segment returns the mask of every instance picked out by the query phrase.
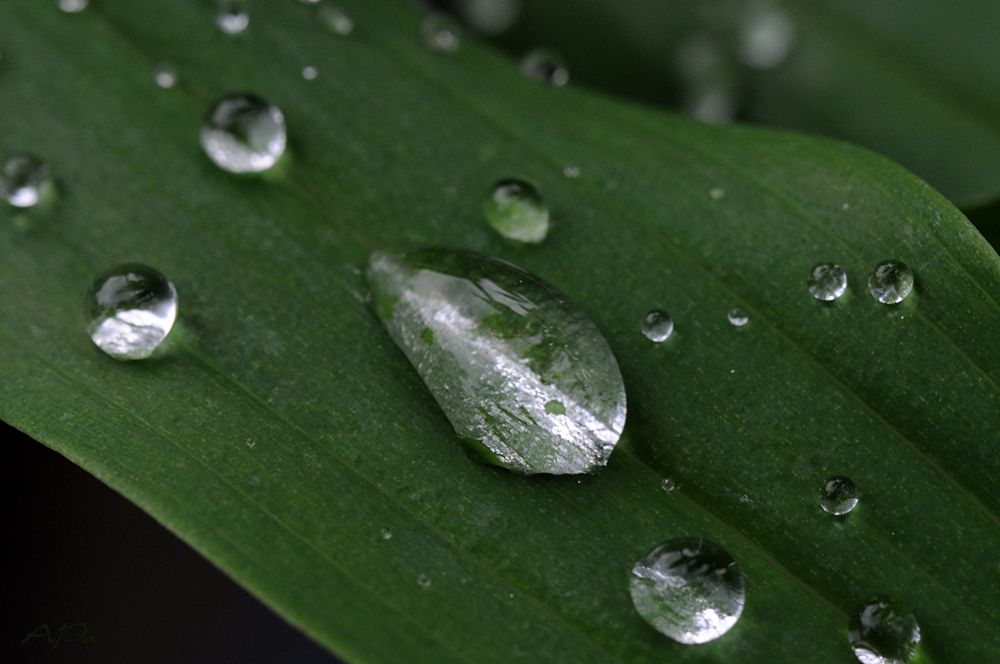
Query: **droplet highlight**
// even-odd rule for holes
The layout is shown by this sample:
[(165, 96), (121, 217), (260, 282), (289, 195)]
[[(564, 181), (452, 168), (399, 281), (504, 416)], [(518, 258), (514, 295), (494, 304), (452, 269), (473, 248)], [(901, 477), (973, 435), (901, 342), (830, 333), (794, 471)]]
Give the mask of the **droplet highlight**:
[(178, 79), (178, 73), (175, 67), (170, 62), (162, 62), (157, 67), (154, 73), (154, 79), (158, 87), (165, 89), (173, 88), (176, 84)]
[(549, 211), (537, 189), (528, 183), (517, 179), (507, 179), (497, 183), (484, 203), (483, 211), (489, 225), (503, 237), (525, 243), (538, 243), (544, 240), (549, 229)]
[(868, 284), (871, 295), (877, 300), (885, 304), (896, 304), (902, 301), (911, 293), (914, 283), (914, 275), (908, 266), (900, 260), (890, 259), (876, 265), (869, 277)]
[(633, 603), (642, 618), (660, 632), (682, 644), (701, 644), (719, 638), (734, 626), (742, 612), (745, 602), (744, 578), (736, 562), (723, 548), (709, 540), (685, 537), (669, 541), (655, 548), (634, 566), (631, 573), (630, 590)]
[(848, 638), (855, 655), (864, 664), (906, 664), (914, 655), (920, 642), (920, 629), (914, 614), (899, 601), (887, 596), (878, 596), (871, 599), (852, 616), (849, 625)]
[(355, 25), (353, 20), (341, 7), (330, 5), (323, 5), (317, 11), (317, 17), (320, 22), (326, 29), (335, 34), (341, 36), (348, 36), (353, 32)]
[(22, 153), (10, 156), (4, 163), (0, 175), (0, 194), (10, 205), (21, 208), (29, 208), (34, 206), (52, 189), (52, 180), (49, 166), (42, 159), (30, 154)]
[(245, 6), (240, 2), (229, 0), (224, 0), (219, 3), (215, 19), (217, 27), (224, 33), (231, 35), (242, 33), (249, 26), (249, 14)]
[(426, 46), (432, 51), (442, 53), (454, 53), (459, 49), (461, 29), (458, 23), (449, 15), (441, 13), (430, 13), (420, 23), (420, 32)]
[(826, 481), (820, 491), (820, 504), (823, 510), (833, 515), (840, 516), (850, 513), (856, 506), (859, 500), (859, 492), (854, 482), (845, 476), (834, 476)]
[(642, 327), (642, 332), (647, 338), (656, 343), (662, 342), (669, 338), (673, 330), (674, 326), (672, 318), (665, 312), (661, 310), (655, 310), (648, 313), (643, 320)]
[[(507, 263), (472, 253), (433, 249), (406, 254), (372, 253), (364, 274), (371, 291), (373, 309), (425, 383), (474, 458), (522, 473), (572, 474), (589, 472), (605, 465), (622, 432), (626, 414), (625, 390), (618, 365), (602, 334), (592, 322), (553, 287)], [(425, 342), (425, 329), (433, 332), (433, 344)]]
[(565, 86), (569, 80), (569, 72), (561, 58), (554, 53), (545, 49), (536, 49), (525, 55), (520, 63), (520, 69), (523, 74), (528, 77), (555, 87)]
[(816, 299), (824, 301), (832, 301), (842, 296), (847, 289), (847, 277), (845, 271), (838, 265), (834, 263), (823, 263), (815, 266), (810, 272), (807, 282), (808, 290)]
[(119, 360), (137, 360), (149, 357), (169, 333), (175, 321), (177, 309), (177, 294), (173, 285), (162, 273), (148, 266), (135, 263), (127, 263), (115, 267), (98, 276), (91, 285), (86, 296), (87, 331), (95, 344), (108, 355)]
[(202, 126), (200, 136), (201, 144), (207, 155), (222, 169), (234, 173), (260, 172), (272, 167), (285, 151), (286, 143), (285, 121), (282, 112), (275, 106), (253, 95), (235, 95), (219, 101), (213, 108), (207, 120)]
[(302, 69), (301, 74), (304, 80), (313, 80), (318, 76), (318, 71), (316, 67), (312, 66), (307, 66)]
[(744, 326), (748, 323), (749, 317), (748, 313), (744, 309), (737, 307), (730, 310), (727, 315), (729, 321), (733, 326), (740, 327)]

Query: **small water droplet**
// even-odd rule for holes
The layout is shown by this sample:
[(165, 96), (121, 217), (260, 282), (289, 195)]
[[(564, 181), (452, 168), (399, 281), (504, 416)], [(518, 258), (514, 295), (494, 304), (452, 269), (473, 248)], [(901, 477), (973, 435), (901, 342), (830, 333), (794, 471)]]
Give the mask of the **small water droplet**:
[[(369, 257), (365, 278), (372, 292), (373, 309), (423, 379), (467, 448), (479, 460), (526, 474), (539, 473), (567, 474), (588, 472), (605, 465), (624, 427), (626, 408), (625, 391), (618, 365), (601, 333), (585, 315), (549, 285), (507, 263), (476, 254), (435, 249), (399, 255), (376, 252)], [(420, 337), (425, 328), (433, 329), (434, 343), (429, 345)], [(563, 414), (553, 403), (561, 403)]]
[(878, 596), (871, 599), (852, 616), (849, 625), (848, 638), (856, 656), (863, 664), (906, 664), (915, 653), (921, 638), (919, 625), (914, 614), (901, 603), (893, 598), (885, 596)]
[(466, 23), (483, 34), (495, 36), (505, 31), (514, 23), (518, 16), (521, 8), (522, 0), (462, 0), (457, 3), (457, 7)]
[(565, 177), (570, 178), (575, 178), (579, 177), (580, 173), (580, 168), (577, 166), (569, 165), (564, 168), (563, 173)]
[(664, 491), (671, 492), (677, 488), (675, 482), (669, 478), (664, 478), (661, 483), (661, 487)]
[(233, 35), (241, 33), (248, 27), (249, 21), (249, 14), (243, 3), (236, 0), (222, 0), (219, 4), (215, 19), (217, 27), (223, 32), (227, 34)]
[(740, 60), (749, 67), (762, 70), (776, 67), (785, 60), (791, 48), (795, 35), (795, 25), (788, 13), (778, 7), (765, 5), (750, 5), (740, 28), (740, 38), (738, 52)]
[(683, 644), (700, 644), (719, 638), (735, 625), (745, 605), (745, 592), (743, 575), (737, 564), (725, 550), (713, 542), (698, 538), (685, 537), (672, 540), (655, 548), (634, 566), (631, 573), (630, 590), (633, 603), (642, 618), (660, 632)]
[(809, 292), (817, 299), (825, 301), (832, 301), (842, 296), (846, 290), (847, 284), (846, 272), (838, 265), (833, 263), (823, 263), (815, 266), (811, 271), (807, 281)]
[(61, 11), (68, 13), (77, 13), (82, 11), (87, 8), (90, 0), (58, 0), (58, 6)]
[(302, 69), (301, 76), (306, 80), (312, 80), (316, 78), (318, 74), (317, 68), (313, 66), (307, 66)]
[(432, 51), (443, 53), (452, 53), (457, 51), (460, 46), (460, 39), (461, 29), (458, 23), (449, 15), (435, 12), (427, 15), (420, 24), (420, 31), (426, 45)]
[(672, 333), (674, 326), (672, 318), (665, 312), (661, 310), (653, 310), (647, 314), (642, 323), (642, 331), (645, 336), (652, 341), (657, 343), (665, 341)]
[(517, 179), (507, 179), (497, 183), (484, 203), (483, 210), (489, 225), (505, 238), (528, 243), (538, 243), (545, 239), (549, 228), (549, 212), (540, 194), (531, 184)]
[(52, 187), (52, 180), (49, 167), (44, 161), (32, 155), (23, 153), (13, 155), (6, 160), (0, 173), (0, 195), (11, 205), (22, 208), (27, 208), (36, 205)]
[(317, 11), (317, 17), (322, 25), (335, 34), (342, 36), (348, 36), (353, 32), (354, 26), (354, 21), (341, 7), (329, 5), (323, 5)]
[(877, 264), (869, 277), (868, 286), (873, 297), (884, 304), (896, 304), (905, 299), (911, 293), (914, 283), (914, 276), (909, 267), (900, 260), (890, 259)]
[(727, 316), (730, 323), (735, 326), (740, 327), (746, 325), (749, 319), (748, 313), (744, 309), (737, 307), (730, 310)]
[(561, 58), (552, 52), (544, 49), (536, 49), (525, 55), (521, 62), (520, 67), (521, 72), (530, 78), (558, 87), (564, 86), (569, 80), (569, 72)]
[(319, 2), (319, 0), (298, 0), (303, 4), (315, 4)]
[(843, 476), (834, 476), (826, 481), (820, 491), (820, 504), (823, 510), (831, 514), (839, 516), (848, 514), (855, 508), (859, 500), (859, 492), (853, 481)]
[(713, 200), (721, 200), (725, 195), (725, 189), (718, 187), (714, 187), (709, 192), (710, 198)]
[(250, 448), (254, 448), (254, 447), (256, 443), (255, 439), (251, 438), (248, 438), (246, 442), (247, 446)]
[(201, 144), (207, 154), (220, 168), (233, 173), (260, 172), (270, 168), (284, 152), (286, 144), (286, 132), (283, 114), (277, 107), (253, 95), (235, 95), (219, 101), (213, 108), (200, 133)]
[(86, 295), (87, 330), (95, 344), (113, 358), (123, 360), (142, 359), (148, 357), (163, 340), (172, 328), (177, 313), (177, 293), (172, 283), (159, 271), (141, 264), (127, 263), (108, 270), (95, 279)]
[(162, 88), (167, 89), (174, 87), (177, 81), (178, 73), (175, 67), (170, 62), (162, 62), (157, 67), (154, 73), (154, 79), (157, 85)]
[(736, 66), (727, 50), (723, 49), (710, 35), (698, 33), (680, 42), (675, 53), (675, 68), (682, 87), (681, 109), (687, 114), (705, 122), (716, 124), (726, 124), (734, 121), (739, 105)]
[(432, 583), (431, 579), (428, 575), (424, 574), (420, 574), (417, 579), (417, 582), (420, 587), (424, 589), (428, 589)]
[(390, 540), (393, 536), (392, 530), (387, 527), (380, 528), (380, 535), (381, 539), (386, 540)]

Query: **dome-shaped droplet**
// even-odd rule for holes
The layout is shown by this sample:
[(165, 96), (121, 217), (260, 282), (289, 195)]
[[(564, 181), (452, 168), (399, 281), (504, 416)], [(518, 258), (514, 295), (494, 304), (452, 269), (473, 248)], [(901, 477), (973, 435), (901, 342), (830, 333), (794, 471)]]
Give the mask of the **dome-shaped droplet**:
[(430, 577), (426, 574), (420, 574), (417, 578), (417, 582), (420, 587), (424, 589), (428, 589), (432, 585), (432, 581)]
[(386, 540), (390, 540), (393, 536), (391, 529), (387, 527), (380, 528), (380, 535), (381, 539)]
[(549, 211), (538, 191), (529, 183), (515, 179), (507, 179), (497, 183), (484, 203), (483, 210), (489, 225), (505, 238), (528, 243), (539, 243), (546, 237), (549, 227)]
[(15, 154), (6, 160), (0, 173), (0, 195), (10, 204), (16, 207), (27, 208), (36, 205), (52, 186), (52, 180), (49, 167), (44, 161), (30, 154)]
[(318, 69), (314, 66), (305, 66), (301, 72), (303, 79), (308, 80), (314, 80), (318, 74)]
[(427, 47), (432, 51), (444, 53), (453, 53), (459, 49), (461, 29), (457, 21), (448, 15), (436, 12), (427, 15), (420, 24), (420, 32)]
[(354, 22), (348, 14), (341, 7), (329, 5), (323, 5), (317, 11), (317, 16), (321, 24), (331, 32), (340, 36), (347, 36), (351, 34), (354, 28)]
[(164, 339), (173, 326), (177, 309), (177, 293), (172, 283), (161, 272), (141, 264), (129, 263), (115, 267), (97, 277), (88, 290), (86, 300), (87, 330), (95, 344), (114, 359), (127, 360), (147, 358)]
[(249, 21), (249, 14), (244, 4), (236, 0), (223, 0), (219, 4), (215, 19), (217, 27), (223, 32), (227, 34), (238, 34), (244, 31), (248, 27)]
[(906, 264), (899, 260), (891, 259), (877, 264), (869, 277), (868, 285), (870, 292), (874, 298), (885, 304), (896, 304), (905, 299), (911, 293), (914, 283), (914, 277), (912, 272)]
[(630, 590), (633, 603), (642, 618), (660, 632), (683, 644), (700, 644), (719, 638), (735, 625), (745, 605), (745, 592), (743, 575), (735, 561), (723, 548), (708, 540), (687, 537), (672, 540), (655, 548), (634, 566), (631, 573)]
[(735, 326), (740, 327), (746, 325), (749, 319), (748, 313), (743, 309), (739, 307), (735, 307), (729, 311), (727, 316), (730, 323)]
[(891, 597), (879, 596), (868, 601), (851, 619), (849, 625), (848, 638), (856, 656), (864, 664), (906, 664), (914, 654), (920, 641), (920, 629), (914, 614), (901, 603)]
[(749, 67), (757, 69), (771, 69), (782, 63), (790, 51), (795, 35), (795, 24), (787, 12), (778, 7), (764, 4), (753, 4), (748, 7), (740, 26), (740, 38), (738, 52), (740, 60)]
[(154, 73), (154, 80), (159, 87), (166, 89), (172, 88), (177, 83), (178, 73), (175, 67), (170, 62), (162, 62), (157, 67)]
[(626, 406), (624, 386), (616, 360), (599, 330), (585, 315), (549, 285), (505, 262), (471, 253), (433, 249), (402, 255), (379, 252), (370, 255), (364, 277), (371, 289), (373, 307), (395, 343), (403, 350), (472, 454), (481, 460), (524, 473), (574, 474), (588, 472), (605, 465), (624, 427)]
[(808, 289), (815, 298), (824, 301), (832, 301), (840, 297), (846, 291), (847, 283), (846, 273), (839, 265), (832, 263), (821, 263), (812, 269), (807, 280)]
[(677, 488), (676, 484), (673, 480), (669, 478), (664, 478), (661, 483), (661, 487), (664, 491), (669, 492), (673, 491)]
[(857, 488), (853, 481), (846, 477), (840, 476), (834, 476), (826, 481), (820, 491), (820, 505), (824, 511), (838, 516), (847, 514), (853, 510), (858, 503), (859, 493)]
[(286, 144), (286, 132), (283, 114), (277, 107), (253, 95), (236, 95), (224, 99), (216, 104), (201, 129), (200, 139), (205, 152), (221, 168), (232, 173), (258, 172), (263, 171), (274, 165), (284, 152)]
[(671, 335), (674, 325), (672, 318), (666, 312), (659, 310), (655, 310), (648, 313), (644, 319), (642, 325), (642, 331), (645, 336), (652, 341), (657, 343), (665, 341)]
[(87, 8), (90, 0), (58, 0), (57, 4), (60, 10), (67, 13), (77, 13), (82, 11)]
[(569, 73), (561, 58), (557, 55), (545, 49), (538, 49), (528, 53), (523, 57), (520, 67), (522, 73), (530, 78), (558, 87), (565, 85), (569, 79)]
[(457, 8), (465, 22), (479, 32), (488, 35), (497, 35), (508, 29), (516, 20), (521, 8), (522, 0), (458, 0)]

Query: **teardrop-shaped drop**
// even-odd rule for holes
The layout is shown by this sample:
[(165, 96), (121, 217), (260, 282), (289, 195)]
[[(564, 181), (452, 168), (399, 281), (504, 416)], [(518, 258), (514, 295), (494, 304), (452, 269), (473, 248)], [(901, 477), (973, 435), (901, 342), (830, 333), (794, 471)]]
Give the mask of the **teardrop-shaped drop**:
[(592, 321), (547, 283), (503, 261), (471, 253), (432, 249), (399, 255), (376, 251), (369, 257), (365, 278), (371, 290), (374, 309), (393, 339), (414, 366), (463, 441), (478, 459), (522, 473), (576, 474), (590, 472), (605, 464), (622, 432), (626, 415), (626, 396), (619, 367), (605, 339)]

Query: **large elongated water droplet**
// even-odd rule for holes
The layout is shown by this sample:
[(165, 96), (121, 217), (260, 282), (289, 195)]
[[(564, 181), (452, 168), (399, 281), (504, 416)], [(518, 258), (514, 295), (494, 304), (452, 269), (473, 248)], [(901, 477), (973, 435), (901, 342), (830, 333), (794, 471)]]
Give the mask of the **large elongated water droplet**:
[(708, 540), (687, 537), (672, 540), (655, 548), (634, 566), (631, 573), (630, 590), (633, 603), (642, 618), (660, 632), (681, 643), (688, 644), (700, 644), (719, 638), (735, 625), (745, 605), (745, 592), (743, 575), (735, 561), (723, 548)]
[(831, 514), (839, 516), (847, 514), (855, 508), (858, 502), (858, 490), (854, 482), (847, 477), (835, 476), (827, 480), (820, 492), (820, 503), (823, 510)]
[(218, 102), (213, 108), (200, 133), (201, 144), (208, 155), (220, 168), (233, 173), (260, 172), (272, 167), (284, 152), (286, 144), (286, 130), (283, 114), (277, 107), (255, 96), (246, 94), (228, 97)]
[(846, 291), (847, 283), (846, 273), (839, 265), (832, 263), (822, 263), (813, 268), (807, 280), (808, 289), (815, 298), (824, 301), (832, 301), (840, 297)]
[(48, 165), (40, 159), (30, 154), (16, 154), (8, 158), (0, 171), (0, 195), (10, 204), (16, 207), (27, 208), (36, 205), (52, 186), (52, 181)]
[(128, 263), (110, 269), (95, 279), (86, 295), (86, 313), (88, 321), (88, 332), (96, 345), (115, 359), (128, 360), (147, 358), (163, 340), (172, 328), (177, 312), (177, 293), (172, 283), (159, 271), (142, 264)]
[(531, 185), (521, 180), (509, 179), (497, 183), (484, 204), (484, 214), (491, 227), (506, 238), (527, 243), (539, 243), (546, 237), (549, 227), (549, 211), (538, 191)]
[(900, 302), (908, 296), (912, 290), (914, 283), (913, 273), (907, 265), (901, 261), (894, 259), (890, 259), (880, 263), (873, 269), (868, 282), (870, 292), (874, 298), (885, 304), (895, 304)]
[(399, 255), (376, 252), (369, 257), (365, 277), (372, 291), (374, 309), (397, 344), (412, 363), (461, 438), (479, 459), (523, 473), (571, 474), (589, 472), (605, 464), (621, 434), (626, 414), (625, 390), (617, 362), (596, 325), (551, 286), (505, 262), (471, 253), (434, 249)]
[(868, 601), (850, 620), (848, 638), (856, 656), (864, 664), (906, 664), (914, 654), (920, 641), (920, 629), (914, 614), (894, 598), (883, 596), (878, 596)]

